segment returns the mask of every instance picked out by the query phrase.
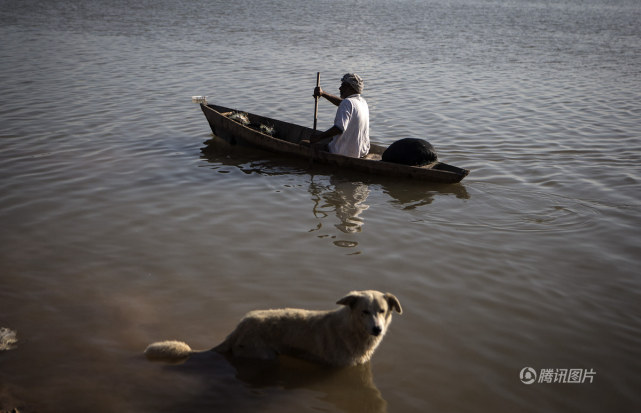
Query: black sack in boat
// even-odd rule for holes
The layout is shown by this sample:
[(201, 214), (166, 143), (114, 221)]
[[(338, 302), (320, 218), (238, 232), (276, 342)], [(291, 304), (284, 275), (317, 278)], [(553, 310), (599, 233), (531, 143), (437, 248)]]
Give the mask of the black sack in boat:
[(422, 166), (437, 161), (437, 155), (436, 151), (428, 141), (422, 139), (412, 138), (404, 138), (393, 143), (388, 147), (382, 155), (382, 161), (414, 166)]

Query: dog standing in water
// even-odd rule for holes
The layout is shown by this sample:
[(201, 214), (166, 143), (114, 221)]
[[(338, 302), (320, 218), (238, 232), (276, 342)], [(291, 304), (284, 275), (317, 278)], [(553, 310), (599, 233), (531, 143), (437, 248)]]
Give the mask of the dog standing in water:
[[(291, 356), (334, 366), (352, 366), (368, 362), (383, 338), (391, 321), (393, 311), (402, 313), (400, 302), (393, 294), (370, 290), (365, 291), (353, 291), (336, 302), (344, 307), (328, 311), (315, 311), (299, 309), (288, 309), (258, 310), (249, 312), (223, 342), (210, 350), (236, 357), (269, 360), (281, 355)], [(144, 352), (149, 360), (183, 361), (191, 355), (201, 351), (193, 351), (186, 343), (178, 341), (165, 341), (150, 344)]]

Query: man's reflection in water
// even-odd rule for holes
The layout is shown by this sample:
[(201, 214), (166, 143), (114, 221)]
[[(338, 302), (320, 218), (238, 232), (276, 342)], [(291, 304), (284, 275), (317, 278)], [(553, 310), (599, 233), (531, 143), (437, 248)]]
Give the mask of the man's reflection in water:
[[(342, 232), (348, 234), (361, 232), (364, 221), (360, 214), (370, 207), (365, 203), (370, 193), (369, 185), (363, 183), (337, 179), (331, 176), (329, 185), (324, 185), (313, 180), (310, 184), (309, 191), (314, 202), (313, 213), (316, 218), (326, 218), (333, 211), (340, 222), (334, 225)], [(321, 229), (322, 225), (321, 222), (315, 230)]]

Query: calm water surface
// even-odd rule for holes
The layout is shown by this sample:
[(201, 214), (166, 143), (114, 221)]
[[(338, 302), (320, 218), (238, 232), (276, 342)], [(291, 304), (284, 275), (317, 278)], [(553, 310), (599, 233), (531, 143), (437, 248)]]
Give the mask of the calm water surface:
[[(0, 353), (0, 412), (16, 407), (22, 412), (174, 412), (178, 411), (265, 412), (439, 412), (638, 411), (641, 362), (641, 238), (641, 5), (634, 0), (493, 1), (489, 0), (295, 1), (71, 1), (0, 0), (0, 325), (18, 332), (18, 348)], [(213, 135), (191, 95), (206, 95), (213, 102), (304, 125), (313, 123), (313, 89), (317, 70), (326, 91), (337, 91), (342, 73), (355, 70), (365, 78), (373, 141), (387, 144), (404, 136), (430, 139), (443, 161), (473, 170), (461, 184), (440, 186), (352, 175), (215, 140), (206, 153), (202, 150)], [(176, 366), (148, 362), (141, 354), (147, 344), (160, 339), (181, 338), (196, 348), (208, 348), (221, 341), (247, 310), (282, 306), (328, 309), (349, 290), (371, 288), (395, 293), (404, 307), (370, 365), (336, 371), (287, 359), (279, 363), (237, 363), (214, 355)], [(518, 373), (523, 369), (575, 369), (594, 373), (585, 383), (522, 383)], [(330, 127), (335, 108), (323, 101), (319, 116), (320, 128)]]

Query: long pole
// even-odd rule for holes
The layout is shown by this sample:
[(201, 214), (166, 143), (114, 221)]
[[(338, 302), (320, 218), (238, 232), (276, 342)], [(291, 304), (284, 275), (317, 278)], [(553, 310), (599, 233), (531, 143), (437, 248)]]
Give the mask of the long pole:
[[(317, 127), (318, 107), (319, 97), (315, 95), (314, 119), (313, 128), (314, 131), (316, 131)], [(317, 77), (316, 88), (320, 87), (320, 72), (317, 72)]]
[[(318, 108), (319, 96), (315, 96), (314, 116), (313, 129), (313, 133), (314, 135), (317, 129)], [(315, 148), (313, 144), (311, 143), (311, 139), (312, 137), (310, 135), (310, 146), (309, 150), (310, 158), (309, 160), (310, 162), (309, 166), (311, 167), (313, 163), (314, 154)], [(320, 87), (320, 72), (317, 72), (317, 77), (316, 88)], [(313, 179), (313, 174), (312, 176), (312, 181)]]

